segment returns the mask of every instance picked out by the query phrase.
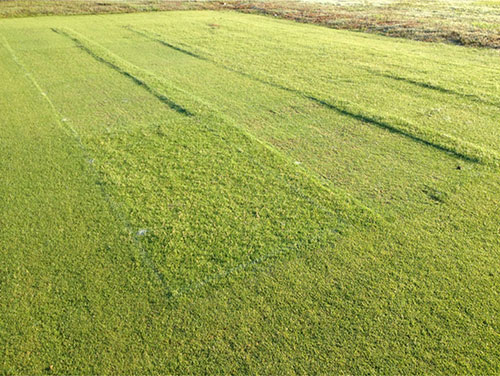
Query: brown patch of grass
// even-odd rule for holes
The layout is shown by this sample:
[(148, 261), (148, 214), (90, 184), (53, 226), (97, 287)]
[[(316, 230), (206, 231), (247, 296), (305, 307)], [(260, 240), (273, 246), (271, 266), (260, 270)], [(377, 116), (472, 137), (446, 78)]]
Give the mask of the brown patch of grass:
[(30, 17), (34, 16), (57, 15), (98, 14), (133, 13), (137, 12), (156, 11), (190, 10), (207, 9), (219, 9), (220, 5), (209, 2), (183, 1), (150, 1), (134, 0), (126, 2), (99, 2), (92, 0), (0, 0), (0, 18)]

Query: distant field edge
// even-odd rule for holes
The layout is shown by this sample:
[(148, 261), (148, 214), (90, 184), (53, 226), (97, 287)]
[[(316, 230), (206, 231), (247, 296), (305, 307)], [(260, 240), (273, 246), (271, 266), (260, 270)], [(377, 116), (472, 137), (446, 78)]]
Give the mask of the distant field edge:
[(496, 19), (484, 26), (483, 13), (495, 8), (486, 3), (477, 3), (477, 7), (483, 7), (476, 19), (461, 19), (459, 15), (454, 15), (454, 6), (444, 9), (444, 19), (427, 18), (408, 13), (405, 3), (391, 4), (385, 6), (365, 4), (332, 4), (317, 2), (287, 1), (244, 1), (240, 0), (218, 1), (150, 1), (140, 0), (118, 1), (76, 0), (72, 1), (52, 0), (0, 0), (0, 19), (57, 15), (77, 15), (110, 14), (190, 10), (225, 10), (264, 15), (304, 23), (320, 25), (330, 28), (348, 30), (428, 42), (443, 42), (457, 45), (486, 48), (500, 49), (500, 31), (495, 27)]

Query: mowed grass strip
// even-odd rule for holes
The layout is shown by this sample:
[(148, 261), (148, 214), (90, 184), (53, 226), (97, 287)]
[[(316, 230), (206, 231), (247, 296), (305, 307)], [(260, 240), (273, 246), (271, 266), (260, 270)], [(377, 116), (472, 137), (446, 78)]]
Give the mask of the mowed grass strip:
[[(258, 77), (230, 66), (222, 65), (223, 68), (241, 74), (254, 80), (274, 86), (282, 90), (296, 93), (320, 105), (339, 113), (370, 124), (396, 132), (402, 135), (423, 143), (454, 154), (461, 158), (493, 165), (500, 166), (500, 155), (493, 151), (444, 133), (439, 132), (427, 127), (418, 126), (395, 116), (381, 116), (357, 105), (350, 101), (333, 97), (328, 100), (323, 100), (309, 92), (300, 90), (276, 83), (276, 79), (264, 76)], [(161, 35), (144, 30), (129, 29), (175, 50), (185, 53), (190, 56), (217, 64), (217, 60), (211, 60), (207, 57), (174, 45), (165, 40)], [(392, 74), (382, 73), (376, 70), (371, 70), (374, 74), (399, 81), (404, 81), (426, 89), (436, 90), (448, 94), (464, 95), (429, 83), (416, 81)], [(465, 95), (465, 97), (470, 97), (474, 100), (479, 99), (473, 95)]]
[[(271, 77), (253, 75), (243, 70), (239, 70), (235, 66), (225, 65), (215, 59), (210, 59), (209, 54), (203, 55), (184, 47), (173, 44), (161, 35), (147, 30), (133, 28), (129, 26), (124, 26), (129, 30), (152, 40), (159, 42), (165, 46), (199, 59), (219, 65), (223, 68), (250, 78), (258, 82), (268, 84), (285, 91), (289, 91), (300, 95), (320, 105), (339, 113), (370, 124), (396, 132), (420, 142), (457, 155), (462, 158), (499, 166), (500, 160), (500, 155), (494, 151), (483, 148), (477, 145), (427, 127), (418, 126), (395, 116), (381, 116), (344, 99), (332, 98), (328, 101), (319, 98), (310, 93), (279, 84)], [(446, 94), (450, 94), (480, 102), (486, 101), (473, 94), (466, 94), (425, 81), (420, 81), (390, 72), (385, 72), (375, 68), (363, 68), (374, 75), (408, 83), (425, 89), (434, 90)], [(485, 102), (497, 107), (499, 104)]]

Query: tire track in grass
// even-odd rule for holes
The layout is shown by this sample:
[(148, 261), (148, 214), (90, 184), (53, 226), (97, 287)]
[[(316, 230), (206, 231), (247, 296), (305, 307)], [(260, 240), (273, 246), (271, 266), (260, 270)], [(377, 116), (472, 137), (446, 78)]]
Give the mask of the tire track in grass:
[(119, 220), (126, 231), (132, 238), (137, 248), (139, 255), (143, 262), (154, 274), (163, 287), (166, 292), (167, 297), (173, 296), (163, 274), (156, 266), (142, 245), (141, 238), (146, 234), (147, 230), (143, 229), (135, 229), (123, 214), (119, 204), (115, 202), (108, 192), (105, 189), (105, 185), (98, 171), (95, 166), (95, 160), (92, 156), (87, 148), (82, 141), (81, 137), (77, 130), (72, 126), (70, 121), (63, 116), (56, 107), (50, 98), (24, 64), (18, 57), (6, 38), (2, 35), (2, 40), (5, 48), (9, 53), (16, 64), (24, 73), (25, 76), (45, 99), (55, 116), (57, 123), (60, 127), (69, 137), (74, 139), (79, 148), (82, 152), (89, 166), (96, 183), (100, 187), (101, 193), (112, 212), (115, 216)]
[(257, 82), (298, 95), (345, 116), (382, 128), (442, 152), (448, 153), (460, 159), (500, 168), (500, 155), (494, 151), (456, 137), (436, 131), (430, 128), (415, 125), (403, 119), (390, 116), (381, 116), (370, 112), (349, 101), (333, 98), (325, 100), (305, 91), (295, 89), (279, 84), (277, 79), (272, 76), (261, 78), (240, 70), (231, 67), (214, 60), (187, 50), (164, 40), (162, 36), (150, 31), (124, 26), (124, 28), (148, 39), (203, 61), (209, 62), (219, 67), (251, 79)]
[[(197, 109), (190, 108), (189, 113), (200, 119), (212, 119), (237, 129), (238, 132), (280, 158), (287, 166), (295, 163), (274, 148), (274, 147), (236, 126), (231, 118), (221, 114), (217, 114), (211, 105), (179, 88), (177, 88), (164, 80), (132, 64), (111, 52), (104, 47), (92, 41), (70, 29), (65, 28), (52, 30), (57, 33), (69, 38), (82, 47), (84, 51), (88, 53), (102, 63), (132, 78), (141, 82), (146, 86), (155, 91), (160, 95), (166, 96), (165, 91), (173, 90), (177, 94), (177, 99), (181, 98), (181, 102), (194, 103)], [(309, 173), (306, 169), (297, 166), (300, 175), (310, 183), (331, 195), (336, 196), (339, 202), (349, 207), (353, 214), (351, 220), (363, 226), (374, 225), (383, 222), (383, 219), (367, 207), (347, 193), (339, 189), (335, 189)], [(256, 258), (222, 270), (201, 280), (192, 282), (173, 290), (168, 289), (170, 297), (179, 297), (193, 292), (202, 287), (234, 274), (263, 263), (268, 260), (283, 256), (294, 250), (298, 250), (299, 246), (281, 248), (265, 254)], [(321, 210), (328, 215), (336, 215), (330, 209), (318, 203), (295, 186), (289, 185), (293, 192), (316, 208)]]

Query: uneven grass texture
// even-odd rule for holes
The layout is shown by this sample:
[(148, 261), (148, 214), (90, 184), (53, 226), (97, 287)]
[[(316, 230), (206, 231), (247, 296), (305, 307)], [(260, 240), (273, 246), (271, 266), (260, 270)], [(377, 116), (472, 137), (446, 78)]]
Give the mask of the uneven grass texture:
[(492, 374), (500, 372), (500, 274), (500, 125), (500, 59), (497, 51), (428, 44), (341, 31), (244, 14), (202, 11), (123, 15), (56, 17), (0, 21), (0, 251), (0, 369), (4, 374), (51, 373), (299, 373), (459, 373)]

